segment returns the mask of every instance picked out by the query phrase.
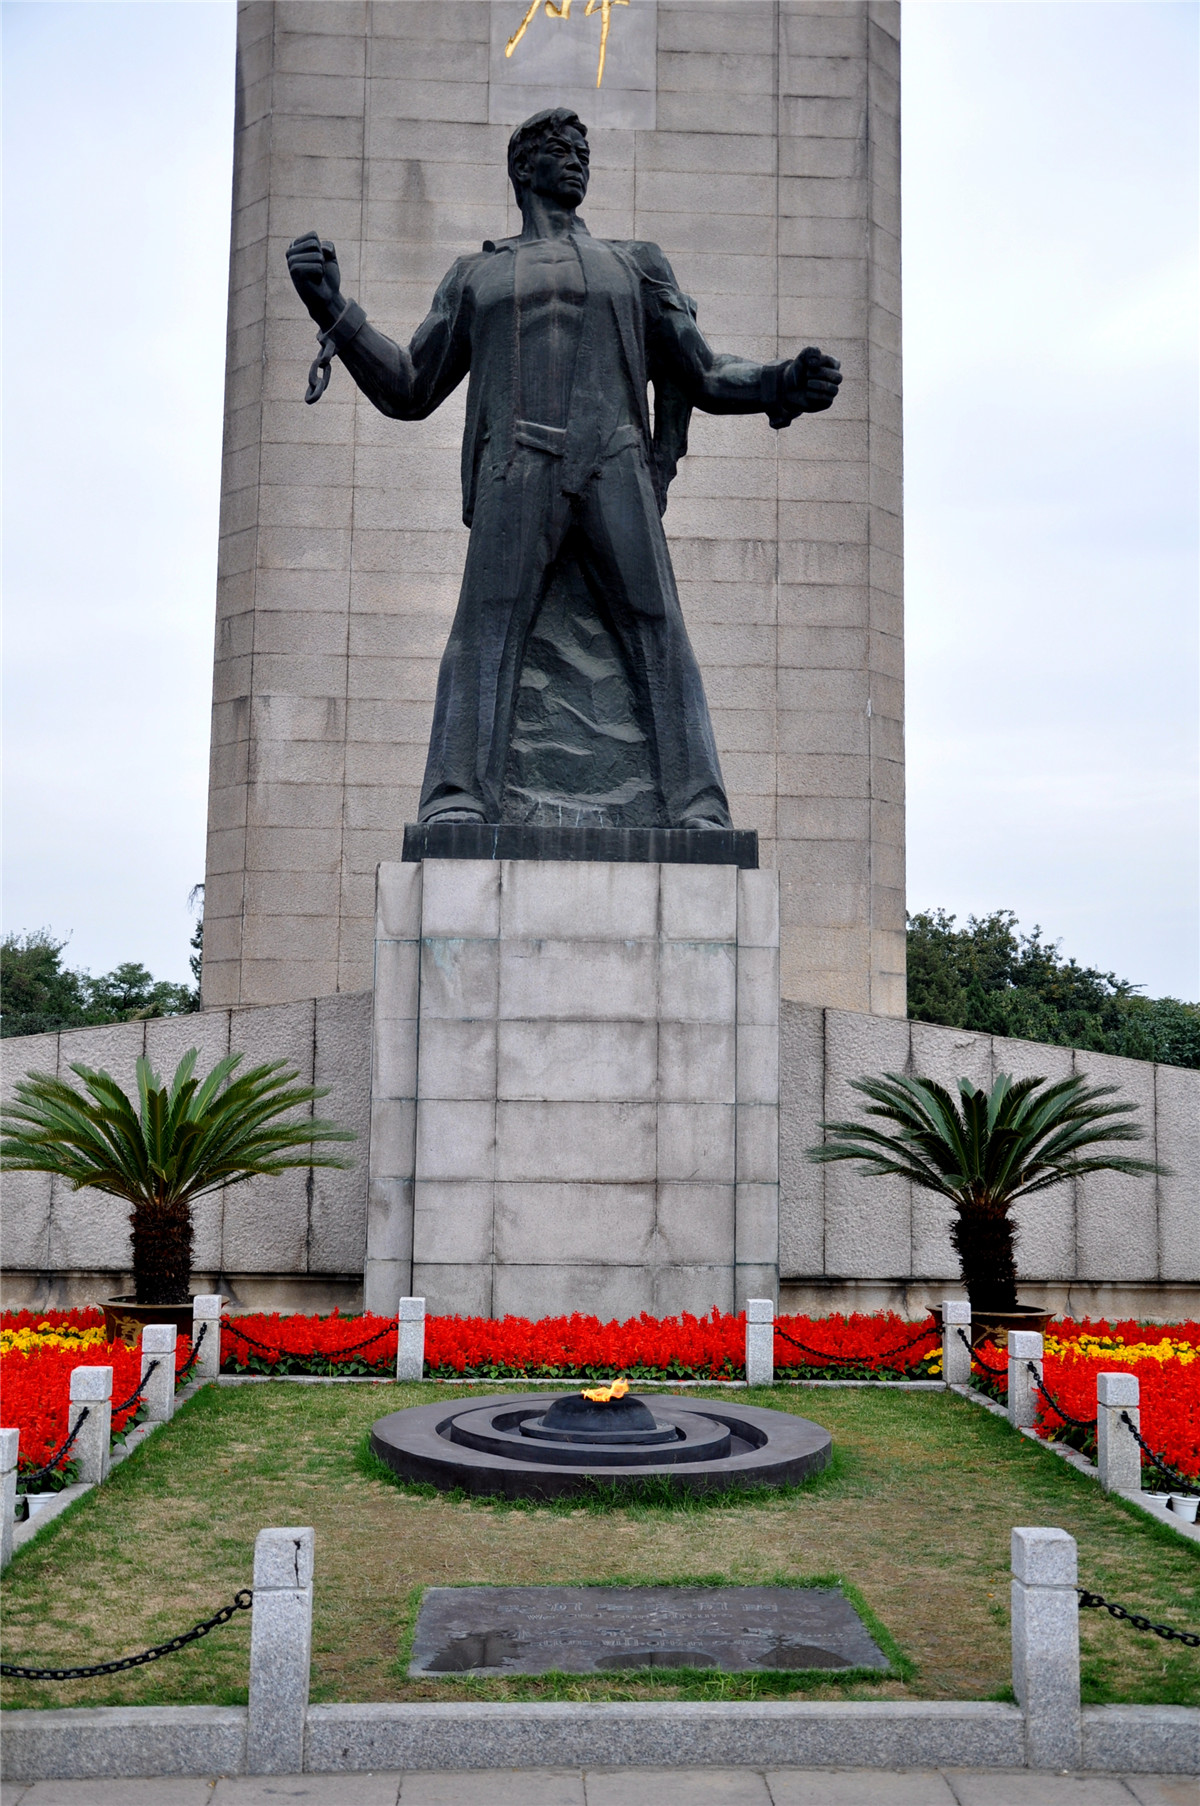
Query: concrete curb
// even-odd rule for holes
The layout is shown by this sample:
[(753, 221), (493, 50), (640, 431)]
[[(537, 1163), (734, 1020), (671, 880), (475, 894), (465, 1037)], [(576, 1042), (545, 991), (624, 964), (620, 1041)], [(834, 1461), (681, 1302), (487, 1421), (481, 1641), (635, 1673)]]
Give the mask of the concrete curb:
[(1160, 1773), (1200, 1775), (1200, 1708), (1161, 1706), (1110, 1705), (1083, 1709), (1083, 1760), (1085, 1767), (1108, 1771), (1149, 1773), (1156, 1767)]
[[(480, 1704), (406, 1703), (312, 1706), (306, 1718), (305, 1772), (619, 1766), (780, 1766), (894, 1768), (1023, 1768), (1026, 1760), (1024, 1720), (1019, 1708), (997, 1702), (684, 1702)], [(8, 1711), (1, 1715), (5, 1781), (246, 1773), (247, 1709), (193, 1706)], [(1192, 1774), (1200, 1770), (1200, 1708), (1108, 1705), (1083, 1710), (1083, 1766), (1104, 1772)]]
[(514, 1705), (480, 1704), (325, 1706), (309, 1708), (306, 1766), (318, 1772), (350, 1767), (399, 1769), (643, 1766), (927, 1766), (1020, 1767), (1025, 1759), (1023, 1716), (1015, 1706), (980, 1703), (841, 1702), (821, 1703), (614, 1702), (585, 1705), (558, 1702)]
[(245, 1773), (247, 1708), (191, 1707), (153, 1707), (32, 1709), (0, 1713), (3, 1738), (0, 1747), (0, 1778), (6, 1781), (121, 1778), (135, 1776), (201, 1776)]

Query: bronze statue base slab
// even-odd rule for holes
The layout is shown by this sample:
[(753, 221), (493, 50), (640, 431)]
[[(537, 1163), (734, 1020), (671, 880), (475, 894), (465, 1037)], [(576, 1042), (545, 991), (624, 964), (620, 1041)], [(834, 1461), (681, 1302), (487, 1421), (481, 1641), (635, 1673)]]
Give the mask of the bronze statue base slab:
[(406, 862), (441, 859), (571, 861), (719, 865), (731, 865), (750, 870), (758, 869), (758, 836), (755, 830), (600, 826), (459, 821), (409, 824), (405, 827), (402, 859)]

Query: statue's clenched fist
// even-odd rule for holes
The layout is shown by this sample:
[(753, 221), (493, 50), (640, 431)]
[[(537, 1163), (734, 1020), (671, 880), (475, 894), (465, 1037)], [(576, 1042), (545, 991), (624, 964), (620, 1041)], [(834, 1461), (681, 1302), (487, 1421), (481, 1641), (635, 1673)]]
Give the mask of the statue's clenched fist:
[(287, 262), (294, 285), (314, 321), (323, 329), (331, 325), (343, 310), (345, 303), (340, 287), (340, 271), (334, 244), (321, 240), (314, 231), (296, 238), (286, 251)]
[(789, 405), (797, 412), (816, 412), (828, 409), (836, 398), (842, 379), (839, 361), (814, 347), (807, 347), (795, 358), (784, 373), (784, 394)]

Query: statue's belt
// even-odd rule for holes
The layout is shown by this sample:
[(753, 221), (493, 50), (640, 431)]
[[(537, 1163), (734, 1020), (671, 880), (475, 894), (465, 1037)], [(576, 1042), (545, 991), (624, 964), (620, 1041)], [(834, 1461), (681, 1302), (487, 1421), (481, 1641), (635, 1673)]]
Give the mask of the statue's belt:
[(567, 442), (567, 430), (520, 419), (514, 422), (514, 443), (561, 457), (566, 454)]
[[(513, 435), (514, 443), (558, 457), (567, 456), (567, 430), (517, 418), (514, 423)], [(596, 461), (601, 462), (628, 448), (643, 448), (643, 438), (640, 428), (634, 423), (626, 423), (616, 428), (606, 441)]]

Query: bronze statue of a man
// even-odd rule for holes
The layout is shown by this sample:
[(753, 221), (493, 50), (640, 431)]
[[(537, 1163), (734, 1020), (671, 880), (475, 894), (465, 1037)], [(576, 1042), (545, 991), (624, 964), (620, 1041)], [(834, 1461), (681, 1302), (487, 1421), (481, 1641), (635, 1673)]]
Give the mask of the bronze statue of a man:
[[(841, 379), (838, 362), (810, 348), (792, 360), (763, 364), (711, 351), (661, 249), (647, 242), (593, 239), (577, 212), (589, 185), (587, 129), (572, 111), (556, 109), (536, 114), (512, 133), (507, 164), (523, 218), (522, 233), (456, 260), (408, 348), (372, 328), (358, 303), (343, 298), (335, 249), (312, 232), (294, 241), (287, 253), (292, 280), (320, 331), (323, 364), (336, 352), (371, 403), (392, 419), (423, 420), (469, 375), (462, 464), (464, 519), (471, 532), (459, 603), (442, 662), (420, 809), (421, 820), (501, 820), (526, 648), (555, 575), (568, 570), (618, 649), (653, 776), (655, 822), (669, 827), (728, 828), (729, 812), (701, 678), (684, 626), (661, 517), (694, 407), (713, 413), (765, 413), (775, 428), (833, 404)], [(563, 745), (558, 789), (570, 795), (572, 746)], [(648, 383), (656, 393), (651, 425)]]

